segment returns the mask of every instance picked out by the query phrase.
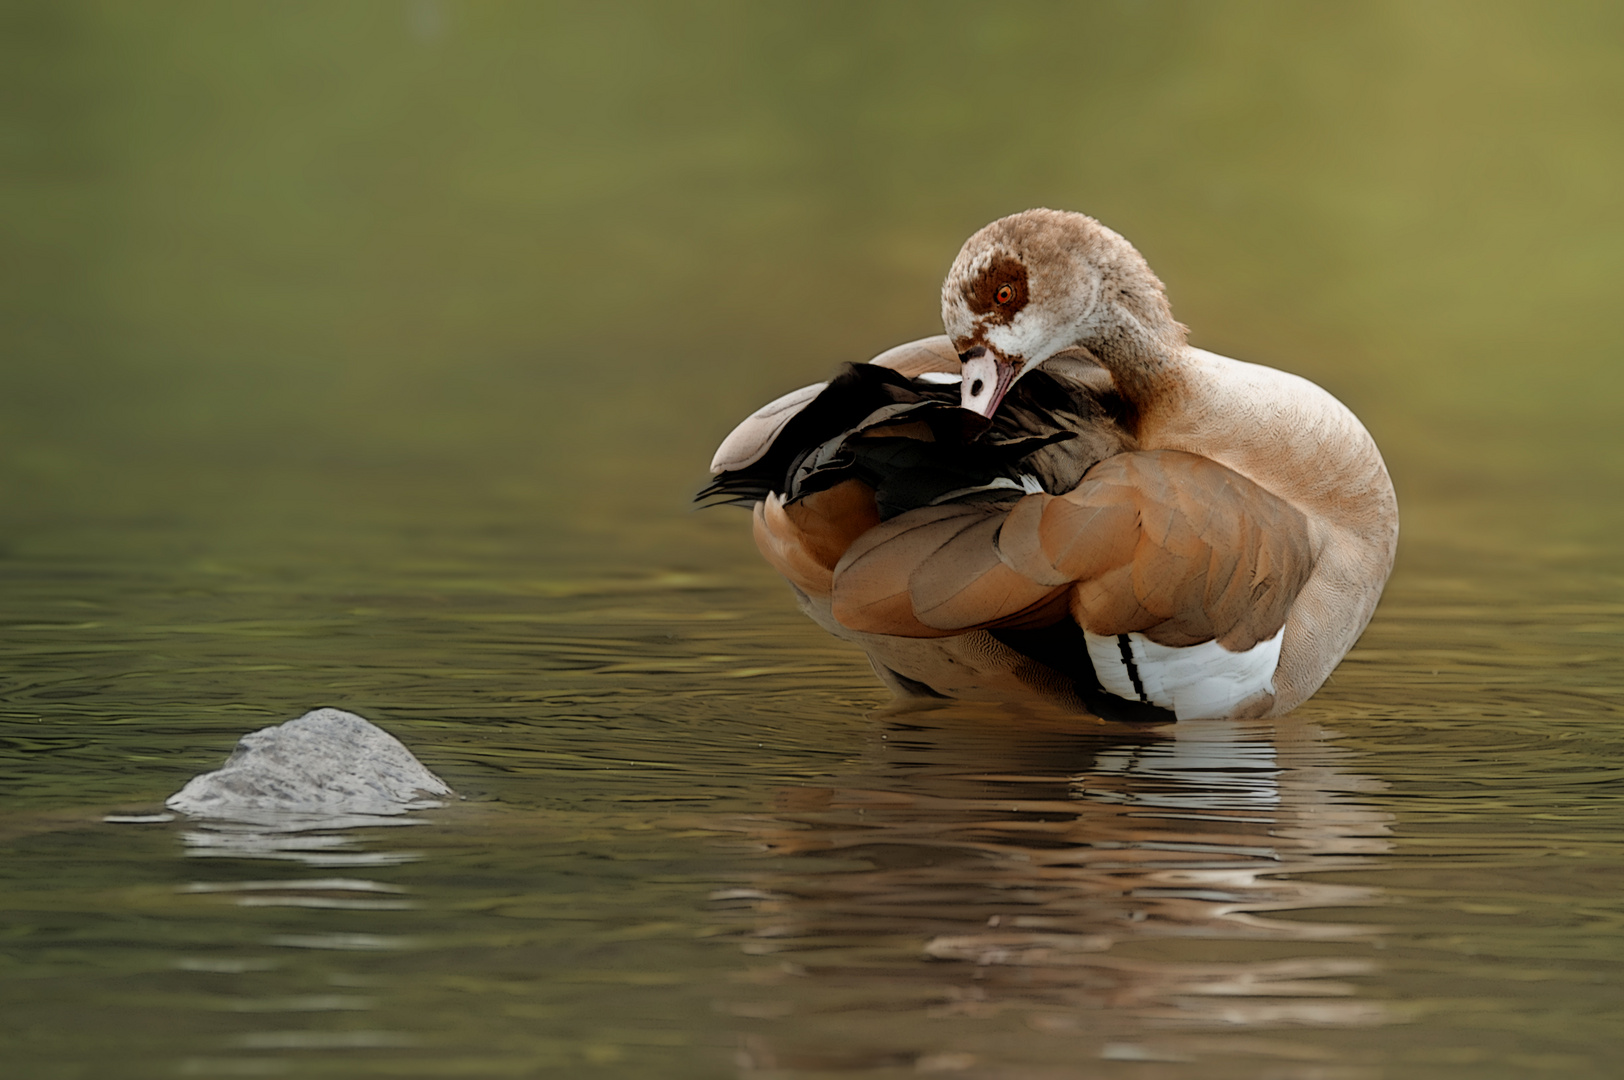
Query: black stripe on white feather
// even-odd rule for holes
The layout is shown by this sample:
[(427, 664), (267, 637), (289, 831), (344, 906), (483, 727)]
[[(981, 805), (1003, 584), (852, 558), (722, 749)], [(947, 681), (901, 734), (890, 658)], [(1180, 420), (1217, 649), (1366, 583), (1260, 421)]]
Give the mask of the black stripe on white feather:
[(1145, 695), (1144, 687), (1134, 660), (1131, 640), (1129, 634), (1120, 634), (1117, 638), (1118, 647), (1122, 664), (1128, 675), (1132, 688), (1140, 702), (1150, 704), (1150, 699)]

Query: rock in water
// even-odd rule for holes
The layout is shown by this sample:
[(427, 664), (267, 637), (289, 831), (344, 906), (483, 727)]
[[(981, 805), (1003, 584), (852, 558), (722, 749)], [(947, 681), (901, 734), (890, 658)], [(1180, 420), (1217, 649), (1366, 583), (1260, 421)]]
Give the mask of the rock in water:
[(244, 735), (221, 769), (195, 777), (165, 803), (171, 809), (194, 817), (248, 820), (278, 815), (392, 815), (443, 805), (434, 797), (454, 794), (439, 777), (428, 771), (400, 741), (362, 717), (339, 709), (322, 708), (285, 723)]

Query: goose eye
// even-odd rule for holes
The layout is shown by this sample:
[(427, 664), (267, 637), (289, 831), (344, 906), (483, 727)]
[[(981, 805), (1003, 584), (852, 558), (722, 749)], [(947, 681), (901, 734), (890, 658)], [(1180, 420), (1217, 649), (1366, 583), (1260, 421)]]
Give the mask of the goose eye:
[(1001, 305), (1009, 303), (1014, 297), (1015, 291), (1011, 285), (1006, 283), (999, 288), (995, 295), (996, 302)]

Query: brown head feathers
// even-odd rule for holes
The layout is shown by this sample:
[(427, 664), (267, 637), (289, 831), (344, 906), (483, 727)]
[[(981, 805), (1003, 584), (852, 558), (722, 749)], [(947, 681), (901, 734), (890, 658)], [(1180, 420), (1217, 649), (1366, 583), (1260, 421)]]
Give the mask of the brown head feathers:
[[(1173, 318), (1163, 285), (1139, 253), (1126, 239), (1084, 214), (1036, 208), (1002, 218), (982, 228), (964, 243), (944, 282), (942, 296), (943, 323), (959, 351), (981, 345), (1022, 366), (1021, 376), (1066, 348), (1086, 348), (1119, 378), (1125, 392), (1134, 397), (1145, 371), (1157, 368), (1185, 344), (1185, 328)], [(1008, 300), (1000, 303), (1000, 289), (1009, 286)]]

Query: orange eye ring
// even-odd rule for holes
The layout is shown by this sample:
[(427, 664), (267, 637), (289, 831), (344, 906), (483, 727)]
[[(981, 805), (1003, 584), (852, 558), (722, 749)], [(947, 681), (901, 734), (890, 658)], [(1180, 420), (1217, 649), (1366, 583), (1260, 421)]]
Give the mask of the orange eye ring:
[(996, 302), (1000, 305), (1005, 305), (1012, 301), (1015, 295), (1015, 291), (1012, 285), (1006, 283), (999, 288), (995, 295)]

